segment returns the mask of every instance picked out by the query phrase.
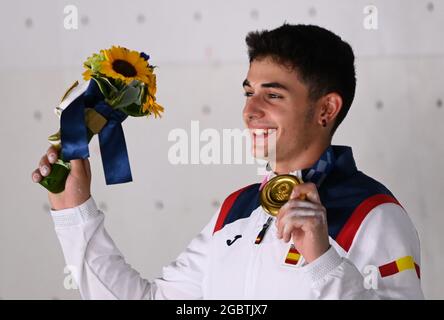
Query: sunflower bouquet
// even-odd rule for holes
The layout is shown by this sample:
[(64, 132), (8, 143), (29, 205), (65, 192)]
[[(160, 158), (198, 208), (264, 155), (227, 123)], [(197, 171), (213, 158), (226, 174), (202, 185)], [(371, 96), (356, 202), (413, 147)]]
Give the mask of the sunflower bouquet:
[(53, 193), (58, 193), (64, 190), (66, 179), (70, 170), (70, 160), (77, 159), (84, 159), (89, 157), (88, 143), (94, 135), (98, 134), (103, 166), (107, 185), (128, 182), (132, 180), (125, 140), (121, 123), (129, 116), (135, 117), (148, 116), (160, 117), (165, 109), (156, 102), (156, 76), (154, 72), (155, 66), (148, 64), (149, 56), (142, 52), (133, 51), (119, 46), (114, 46), (109, 49), (103, 50), (90, 56), (84, 63), (85, 71), (83, 75), (84, 83), (80, 84), (76, 81), (67, 91), (55, 111), (60, 119), (60, 130), (48, 138), (49, 142), (59, 150), (59, 160), (52, 167), (51, 173), (39, 183)]

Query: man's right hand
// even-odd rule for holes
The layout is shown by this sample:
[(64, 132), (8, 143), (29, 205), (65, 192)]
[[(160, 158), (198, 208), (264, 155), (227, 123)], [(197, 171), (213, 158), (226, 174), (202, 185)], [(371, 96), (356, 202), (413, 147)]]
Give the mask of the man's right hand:
[[(90, 198), (91, 180), (91, 173), (90, 164), (88, 159), (80, 159), (76, 160), (71, 160), (71, 170), (67, 178), (64, 191), (60, 193), (56, 194), (48, 192), (49, 201), (52, 209), (55, 210), (61, 210), (78, 206)], [(51, 172), (51, 164), (56, 162), (58, 158), (58, 150), (52, 146), (47, 151), (47, 153), (41, 158), (38, 169), (34, 170), (32, 173), (32, 178), (33, 182), (38, 183)]]

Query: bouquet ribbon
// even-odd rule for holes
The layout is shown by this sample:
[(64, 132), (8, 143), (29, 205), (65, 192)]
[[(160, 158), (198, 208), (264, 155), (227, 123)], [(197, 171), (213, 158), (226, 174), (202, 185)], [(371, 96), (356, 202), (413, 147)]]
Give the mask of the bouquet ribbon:
[(63, 160), (68, 161), (76, 159), (85, 159), (89, 157), (88, 139), (87, 126), (85, 120), (85, 111), (89, 108), (93, 109), (107, 120), (106, 123), (99, 133), (99, 141), (102, 160), (106, 182), (107, 185), (123, 183), (132, 181), (132, 178), (127, 149), (123, 129), (121, 123), (127, 118), (127, 114), (119, 110), (113, 108), (105, 102), (104, 97), (99, 88), (95, 80), (91, 79), (85, 92), (75, 99), (61, 114), (61, 121), (60, 125), (62, 153)]

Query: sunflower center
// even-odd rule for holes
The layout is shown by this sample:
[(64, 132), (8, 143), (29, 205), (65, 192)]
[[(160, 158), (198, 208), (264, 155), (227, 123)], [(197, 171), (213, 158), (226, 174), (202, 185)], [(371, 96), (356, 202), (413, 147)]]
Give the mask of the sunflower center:
[(137, 75), (137, 72), (133, 65), (127, 61), (118, 59), (114, 61), (113, 60), (112, 66), (114, 71), (126, 77), (133, 77)]

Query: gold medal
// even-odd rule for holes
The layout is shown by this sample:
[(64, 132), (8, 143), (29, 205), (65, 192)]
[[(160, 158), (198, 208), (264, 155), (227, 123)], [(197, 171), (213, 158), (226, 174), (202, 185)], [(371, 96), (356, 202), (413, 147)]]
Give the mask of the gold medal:
[[(303, 183), (302, 179), (292, 175), (284, 174), (286, 175), (279, 175), (273, 178), (267, 182), (261, 191), (260, 200), (261, 198), (261, 204), (264, 210), (268, 213), (273, 216), (277, 215), (279, 210), (289, 199), (295, 185), (301, 184)], [(301, 201), (305, 199), (305, 195), (301, 195), (300, 197)]]

